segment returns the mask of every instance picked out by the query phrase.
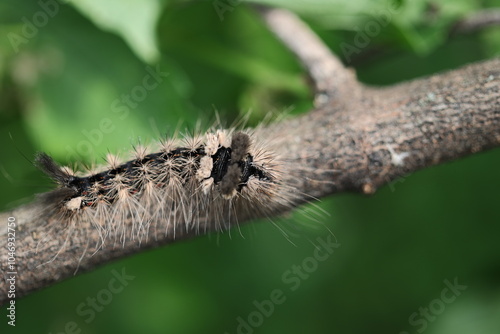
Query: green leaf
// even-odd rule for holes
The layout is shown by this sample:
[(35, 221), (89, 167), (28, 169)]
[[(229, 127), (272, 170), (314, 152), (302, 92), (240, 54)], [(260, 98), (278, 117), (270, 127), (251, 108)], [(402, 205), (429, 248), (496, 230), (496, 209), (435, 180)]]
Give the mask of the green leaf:
[(354, 33), (366, 33), (370, 24), (379, 24), (374, 33), (368, 37), (370, 41), (377, 39), (387, 41), (395, 47), (407, 48), (420, 55), (427, 54), (441, 45), (447, 40), (450, 27), (460, 17), (480, 7), (478, 3), (465, 0), (443, 0), (430, 2), (426, 0), (377, 0), (373, 1), (365, 0), (312, 0), (308, 1), (292, 0), (250, 0), (256, 3), (288, 8), (327, 29), (350, 31)]
[(157, 21), (161, 12), (161, 3), (157, 0), (109, 0), (105, 1), (93, 0), (79, 0), (70, 2), (74, 7), (91, 20), (100, 28), (117, 34), (122, 37), (136, 54), (147, 63), (153, 63), (159, 59), (159, 52), (156, 44), (155, 29)]
[(27, 74), (26, 79), (20, 79), (28, 103), (26, 123), (34, 142), (38, 144), (40, 149), (48, 151), (61, 161), (76, 161), (93, 157), (97, 160), (109, 151), (116, 152), (130, 149), (130, 145), (137, 143), (138, 138), (156, 138), (165, 132), (167, 123), (175, 129), (181, 116), (185, 122), (190, 123), (194, 110), (188, 101), (190, 85), (182, 70), (171, 59), (163, 58), (159, 64), (146, 65), (136, 57), (121, 39), (113, 34), (103, 33), (71, 7), (61, 7), (61, 13), (42, 29), (36, 38), (39, 43), (29, 42), (16, 61), (15, 77)]

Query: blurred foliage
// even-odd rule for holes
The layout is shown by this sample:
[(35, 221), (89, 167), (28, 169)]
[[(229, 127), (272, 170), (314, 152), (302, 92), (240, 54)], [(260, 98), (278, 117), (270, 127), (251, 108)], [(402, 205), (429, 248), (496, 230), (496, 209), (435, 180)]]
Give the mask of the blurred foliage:
[[(500, 154), (497, 149), (413, 174), (381, 189), (375, 196), (345, 195), (324, 199), (317, 206), (326, 212), (314, 222), (297, 212), (274, 222), (264, 221), (222, 234), (206, 236), (140, 254), (103, 267), (17, 301), (17, 327), (7, 327), (4, 308), (1, 312), (1, 333), (67, 333), (73, 321), (82, 333), (238, 333), (238, 321), (256, 314), (256, 304), (270, 298), (272, 290), (283, 290), (286, 300), (256, 327), (241, 333), (423, 333), (423, 323), (410, 323), (408, 319), (422, 308), (437, 307), (446, 280), (468, 286), (458, 297), (426, 321), (425, 333), (498, 333), (500, 329), (500, 218), (498, 199)], [(0, 115), (1, 156), (0, 203), (2, 210), (30, 200), (33, 194), (50, 189), (50, 182), (29, 163), (35, 151), (47, 151), (63, 164), (96, 162), (107, 152), (126, 151), (130, 145), (185, 128), (193, 130), (198, 122), (208, 127), (216, 115), (229, 124), (250, 111), (250, 125), (255, 125), (269, 113), (302, 113), (311, 108), (311, 96), (304, 73), (291, 54), (271, 35), (244, 1), (226, 0), (204, 2), (155, 0), (100, 1), (4, 0), (0, 5)], [(261, 0), (252, 2), (285, 6), (300, 14), (344, 61), (355, 68), (361, 80), (372, 85), (391, 84), (499, 55), (500, 30), (492, 28), (476, 34), (449, 37), (450, 27), (460, 17), (486, 7), (500, 6), (499, 1), (431, 0), (398, 1), (372, 0)], [(331, 230), (341, 245), (292, 291), (281, 275), (314, 254), (314, 241), (328, 236)], [(78, 306), (99, 295), (109, 285), (113, 270), (123, 271), (136, 277), (89, 321), (77, 312)], [(360, 46), (360, 32), (371, 32), (367, 39)], [(318, 210), (313, 205), (298, 211)]]

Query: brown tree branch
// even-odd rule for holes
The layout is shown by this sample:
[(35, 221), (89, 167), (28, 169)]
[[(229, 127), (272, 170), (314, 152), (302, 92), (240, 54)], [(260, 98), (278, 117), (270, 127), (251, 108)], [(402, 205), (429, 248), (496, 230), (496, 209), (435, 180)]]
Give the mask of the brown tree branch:
[(315, 98), (314, 103), (317, 108), (340, 95), (348, 93), (344, 88), (355, 86), (356, 80), (354, 72), (344, 67), (342, 63), (314, 33), (311, 29), (307, 26), (293, 13), (286, 10), (260, 6), (256, 7), (261, 14), (263, 19), (273, 33), (293, 52), (303, 65), (313, 82), (313, 86), (315, 93)]
[[(347, 78), (346, 70), (323, 53), (324, 59), (314, 67), (313, 77), (319, 73), (344, 75), (345, 80), (314, 79), (324, 82), (323, 91), (335, 97), (305, 115), (270, 125), (263, 129), (263, 135), (282, 139), (280, 148), (292, 166), (290, 177), (297, 189), (308, 196), (321, 197), (347, 191), (373, 193), (380, 187), (412, 172), (500, 145), (500, 60), (496, 59), (475, 64), (453, 71), (384, 88), (370, 88)], [(100, 235), (93, 226), (85, 225), (74, 228), (47, 221), (40, 213), (43, 204), (36, 202), (0, 215), (0, 269), (2, 276), (0, 288), (0, 304), (6, 303), (9, 286), (6, 280), (9, 271), (6, 228), (8, 217), (16, 218), (16, 297), (22, 296), (103, 264), (151, 248), (182, 240), (202, 233), (210, 225), (201, 218), (202, 226), (201, 230), (177, 230), (175, 236), (161, 223), (150, 227), (150, 235), (156, 237), (142, 240), (127, 237), (122, 244), (107, 243), (97, 252)], [(318, 44), (317, 38), (308, 32), (301, 35), (299, 26), (295, 26), (297, 36), (303, 36), (305, 45)], [(271, 16), (266, 16), (271, 25), (278, 25)], [(308, 34), (314, 41), (307, 42)], [(122, 223), (132, 225), (131, 220)]]
[(487, 9), (476, 12), (458, 21), (453, 27), (451, 31), (452, 34), (463, 33), (470, 33), (484, 29), (492, 26), (496, 26), (500, 25), (500, 9), (493, 8)]

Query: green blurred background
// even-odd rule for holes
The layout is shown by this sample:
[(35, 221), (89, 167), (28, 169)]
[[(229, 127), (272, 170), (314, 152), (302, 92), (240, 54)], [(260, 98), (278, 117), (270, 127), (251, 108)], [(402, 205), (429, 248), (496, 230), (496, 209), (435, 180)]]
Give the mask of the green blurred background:
[[(246, 225), (227, 233), (210, 235), (143, 253), (113, 263), (18, 300), (15, 329), (7, 325), (6, 309), (1, 309), (0, 333), (207, 333), (455, 333), (500, 333), (500, 172), (500, 151), (496, 149), (419, 172), (390, 184), (371, 197), (347, 194), (322, 199), (318, 206), (326, 212), (314, 223), (295, 212), (273, 223), (266, 221)], [(146, 142), (178, 127), (193, 129), (198, 121), (209, 126), (217, 113), (228, 124), (251, 110), (250, 125), (255, 125), (269, 113), (302, 113), (311, 108), (311, 97), (304, 74), (292, 55), (271, 35), (245, 2), (224, 0), (204, 2), (164, 0), (64, 1), (3, 0), (0, 6), (0, 211), (28, 202), (35, 193), (49, 190), (53, 185), (29, 163), (36, 151), (46, 151), (64, 164), (101, 162), (106, 152), (126, 151), (136, 142)], [(500, 1), (444, 0), (440, 1), (306, 0), (270, 0), (254, 2), (287, 6), (301, 15), (345, 62), (356, 69), (361, 81), (375, 85), (391, 84), (497, 56), (500, 50), (500, 29), (491, 28), (476, 34), (449, 36), (450, 27), (458, 18), (484, 8), (500, 6)], [(327, 239), (331, 231), (341, 245), (292, 291), (281, 276), (313, 255), (317, 238)], [(77, 310), (91, 298), (103, 297), (115, 270), (136, 277), (90, 318)], [(259, 319), (257, 304), (268, 299), (275, 289), (283, 292), (285, 300)], [(442, 293), (455, 279), (467, 288), (450, 303), (443, 302)], [(375, 23), (379, 22), (380, 31), (373, 34), (362, 48), (356, 44), (357, 34)], [(144, 90), (144, 78), (157, 68), (162, 74), (156, 87)], [(344, 46), (355, 46), (359, 52), (346, 55)], [(384, 25), (380, 19), (388, 10), (391, 15)], [(239, 328), (242, 319), (253, 325)], [(420, 312), (430, 307), (427, 317)]]

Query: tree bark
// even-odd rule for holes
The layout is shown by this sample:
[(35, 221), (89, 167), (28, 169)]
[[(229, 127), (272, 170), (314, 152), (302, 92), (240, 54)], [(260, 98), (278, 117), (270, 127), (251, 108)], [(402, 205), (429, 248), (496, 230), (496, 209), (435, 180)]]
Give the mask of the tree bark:
[[(500, 145), (500, 60), (494, 59), (470, 65), (460, 69), (384, 88), (366, 87), (357, 81), (352, 71), (344, 68), (338, 60), (328, 52), (322, 52), (319, 59), (295, 52), (307, 69), (314, 67), (313, 79), (317, 94), (328, 95), (321, 99), (316, 108), (305, 115), (275, 123), (263, 128), (263, 134), (275, 138), (282, 138), (280, 148), (291, 167), (291, 179), (298, 190), (304, 194), (304, 202), (310, 197), (317, 198), (348, 191), (372, 194), (380, 187), (418, 170), (492, 148)], [(139, 242), (129, 238), (119, 245), (106, 244), (98, 252), (99, 234), (93, 226), (80, 226), (76, 229), (48, 222), (39, 215), (42, 203), (36, 202), (0, 215), (0, 270), (2, 274), (0, 289), (0, 305), (7, 301), (10, 284), (6, 281), (8, 272), (16, 271), (16, 298), (114, 260), (148, 249), (199, 235), (199, 231), (178, 231), (175, 236), (163, 232), (163, 226), (151, 226), (150, 234), (158, 237)], [(8, 217), (14, 217), (16, 222), (16, 249), (14, 270), (8, 267), (7, 232)], [(318, 39), (312, 41), (310, 32), (304, 34), (314, 51), (314, 45), (324, 47)], [(289, 23), (279, 23), (287, 31), (286, 25), (299, 22), (292, 14)], [(323, 68), (328, 77), (323, 76), (321, 66), (312, 66), (319, 61), (328, 64)], [(263, 12), (265, 20), (277, 14), (286, 12)], [(274, 30), (276, 21), (271, 19), (270, 27)], [(286, 45), (287, 37), (280, 36)], [(295, 26), (302, 31), (308, 28)]]

